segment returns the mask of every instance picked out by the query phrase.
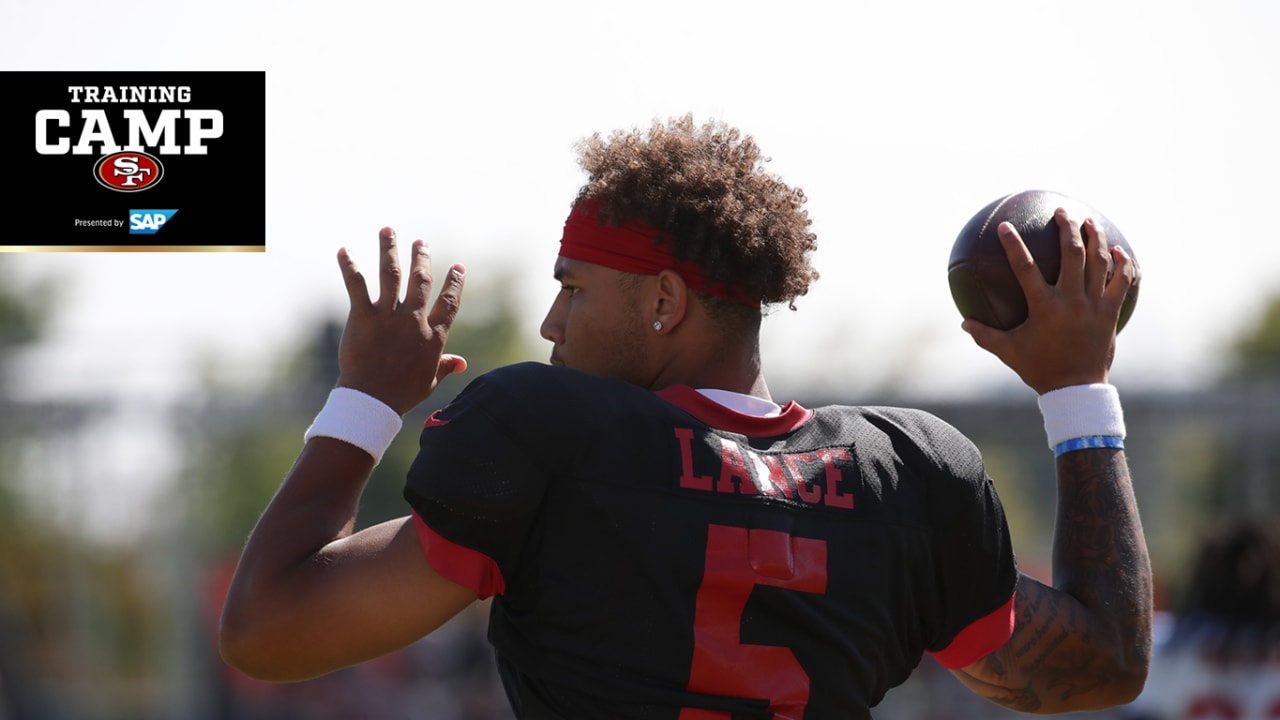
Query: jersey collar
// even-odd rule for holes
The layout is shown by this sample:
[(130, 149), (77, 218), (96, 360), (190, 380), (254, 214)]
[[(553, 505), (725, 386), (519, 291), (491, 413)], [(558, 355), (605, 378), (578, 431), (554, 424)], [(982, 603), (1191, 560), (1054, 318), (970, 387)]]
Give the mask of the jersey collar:
[(811, 411), (792, 401), (781, 407), (780, 412), (772, 416), (757, 416), (737, 411), (715, 401), (689, 386), (681, 385), (672, 385), (656, 392), (658, 396), (688, 413), (708, 426), (748, 436), (765, 437), (778, 435), (793, 431), (806, 422), (813, 415)]

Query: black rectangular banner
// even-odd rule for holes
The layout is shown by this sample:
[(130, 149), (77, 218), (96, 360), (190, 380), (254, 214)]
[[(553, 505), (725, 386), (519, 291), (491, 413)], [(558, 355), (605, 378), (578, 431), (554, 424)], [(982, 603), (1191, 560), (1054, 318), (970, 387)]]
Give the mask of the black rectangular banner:
[(0, 135), (12, 150), (16, 171), (0, 194), (6, 209), (0, 251), (265, 251), (265, 71), (59, 72), (0, 72), (6, 103), (0, 114)]

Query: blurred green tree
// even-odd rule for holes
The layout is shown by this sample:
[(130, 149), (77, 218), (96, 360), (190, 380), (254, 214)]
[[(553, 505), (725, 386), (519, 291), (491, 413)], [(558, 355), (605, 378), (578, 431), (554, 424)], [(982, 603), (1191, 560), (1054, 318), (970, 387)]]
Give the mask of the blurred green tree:
[(1164, 523), (1168, 531), (1159, 538), (1168, 558), (1168, 566), (1162, 569), (1171, 594), (1176, 596), (1187, 579), (1198, 536), (1195, 530), (1227, 517), (1247, 517), (1280, 509), (1280, 401), (1280, 290), (1261, 305), (1261, 311), (1224, 345), (1224, 369), (1217, 381), (1205, 390), (1197, 405), (1205, 409), (1204, 421), (1182, 425), (1182, 435), (1170, 444), (1177, 456), (1176, 475), (1163, 482), (1164, 491), (1176, 493), (1169, 508), (1174, 520)]
[(1253, 323), (1245, 327), (1230, 347), (1231, 368), (1218, 392), (1233, 398), (1238, 410), (1237, 421), (1225, 437), (1209, 487), (1209, 499), (1213, 505), (1230, 514), (1247, 515), (1280, 509), (1280, 427), (1280, 335), (1280, 291), (1275, 291), (1267, 301)]
[(11, 365), (19, 351), (37, 342), (46, 328), (54, 305), (53, 283), (45, 279), (18, 277), (11, 264), (0, 264), (0, 525), (6, 530), (0, 534), (0, 717), (28, 717), (46, 703), (31, 675), (32, 653), (42, 637), (55, 633), (55, 618), (49, 610), (57, 606), (54, 588), (47, 571), (66, 543), (28, 508), (20, 488), (18, 456), (39, 422), (38, 409), (16, 401), (8, 392)]
[(46, 281), (23, 281), (14, 277), (8, 266), (0, 265), (0, 363), (8, 362), (15, 351), (36, 341), (47, 324), (53, 305), (51, 301), (53, 295), (52, 284)]
[(1280, 380), (1280, 293), (1277, 293), (1268, 301), (1254, 324), (1244, 330), (1231, 346), (1231, 354), (1232, 364), (1229, 372), (1232, 378)]

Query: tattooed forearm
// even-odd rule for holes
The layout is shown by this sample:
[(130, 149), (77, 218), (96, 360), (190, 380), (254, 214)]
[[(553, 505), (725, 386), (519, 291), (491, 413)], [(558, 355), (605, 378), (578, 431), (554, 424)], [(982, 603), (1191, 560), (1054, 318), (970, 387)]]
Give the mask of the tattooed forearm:
[[(1028, 656), (1040, 643), (1044, 635), (1053, 627), (1049, 625), (1038, 625), (1027, 628), (1026, 637), (1016, 637), (1017, 643), (1010, 642), (1013, 652), (1013, 661), (1021, 665), (1028, 660)], [(1019, 600), (1028, 600), (1026, 609), (1019, 607), (1018, 614), (1030, 617), (1037, 617), (1046, 611), (1045, 605), (1056, 604), (1056, 599), (1048, 593), (1030, 593), (1025, 591), (1020, 595)], [(1047, 614), (1057, 615), (1056, 609)]]
[(1054, 555), (1054, 588), (1026, 576), (1020, 578), (1015, 603), (1016, 624), (1013, 635), (1005, 646), (957, 674), (971, 689), (1000, 704), (1025, 712), (1057, 712), (1092, 709), (1128, 702), (1141, 688), (1150, 656), (1152, 599), (1150, 567), (1133, 491), (1122, 450), (1092, 449), (1068, 453), (1058, 458), (1058, 510)]
[(1008, 708), (1024, 712), (1035, 712), (1040, 709), (1041, 704), (1038, 697), (1028, 687), (1012, 688), (989, 682), (965, 670), (959, 670), (955, 673), (968, 687), (990, 700)]
[(1054, 587), (1075, 597), (1099, 619), (1108, 624), (1121, 643), (1122, 661), (1126, 667), (1146, 667), (1151, 650), (1152, 584), (1150, 564), (1128, 468), (1122, 451), (1098, 449), (1067, 453), (1058, 458), (1059, 498), (1054, 551)]

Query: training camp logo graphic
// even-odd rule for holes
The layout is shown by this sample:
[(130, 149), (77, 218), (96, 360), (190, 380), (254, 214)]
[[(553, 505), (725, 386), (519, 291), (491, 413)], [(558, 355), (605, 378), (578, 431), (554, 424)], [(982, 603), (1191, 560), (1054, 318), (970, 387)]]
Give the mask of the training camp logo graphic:
[(121, 152), (103, 156), (94, 166), (94, 178), (107, 189), (123, 192), (136, 192), (154, 187), (163, 178), (163, 166), (159, 159), (144, 152)]
[(17, 154), (31, 174), (12, 199), (30, 211), (31, 221), (18, 223), (0, 242), (0, 251), (97, 250), (265, 251), (265, 73), (259, 71), (129, 72), (98, 71), (66, 72), (0, 71), (11, 106), (0, 114), (0, 137), (22, 138)]
[[(124, 192), (134, 192), (154, 187), (163, 177), (163, 166), (158, 158), (145, 152), (145, 148), (156, 148), (160, 155), (208, 155), (207, 142), (223, 137), (224, 113), (219, 109), (165, 108), (153, 114), (154, 122), (139, 105), (187, 104), (192, 102), (192, 88), (187, 85), (166, 86), (146, 85), (124, 86), (70, 85), (66, 87), (69, 103), (80, 106), (75, 112), (65, 109), (40, 109), (36, 114), (36, 151), (42, 155), (102, 155), (94, 166), (94, 178), (107, 189)], [(114, 110), (120, 104), (135, 105), (115, 112), (92, 106), (101, 105)], [(117, 137), (122, 128), (128, 144), (118, 145)], [(187, 139), (185, 146), (178, 143), (180, 130)]]

